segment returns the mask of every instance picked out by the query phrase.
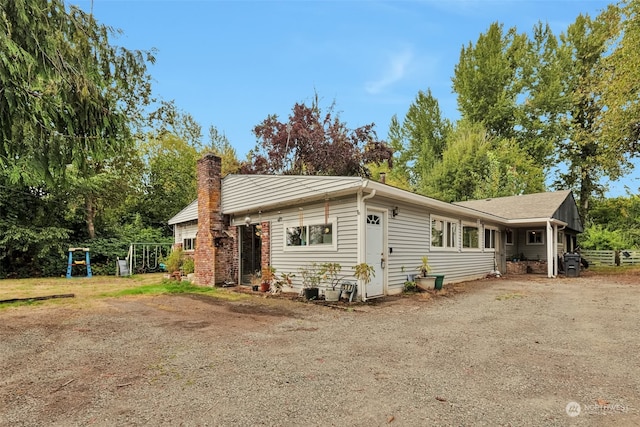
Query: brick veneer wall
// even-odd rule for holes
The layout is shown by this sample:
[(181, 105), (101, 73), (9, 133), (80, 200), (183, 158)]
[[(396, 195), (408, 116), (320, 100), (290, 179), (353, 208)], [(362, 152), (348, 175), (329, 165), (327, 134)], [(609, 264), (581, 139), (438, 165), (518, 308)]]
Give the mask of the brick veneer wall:
[(270, 257), (270, 222), (266, 221), (261, 222), (261, 271), (263, 277), (268, 277), (270, 264), (271, 264)]
[(215, 248), (215, 284), (220, 284), (227, 281), (238, 283), (238, 258), (237, 254), (239, 254), (237, 227), (230, 227), (226, 230), (226, 234), (219, 240), (218, 247)]

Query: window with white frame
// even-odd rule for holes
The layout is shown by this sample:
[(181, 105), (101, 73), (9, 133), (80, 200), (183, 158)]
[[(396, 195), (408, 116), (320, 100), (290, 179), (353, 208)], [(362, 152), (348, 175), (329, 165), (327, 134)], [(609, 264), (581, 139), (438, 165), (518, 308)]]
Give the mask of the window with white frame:
[(336, 249), (335, 234), (336, 227), (335, 220), (331, 219), (326, 224), (324, 221), (312, 222), (308, 224), (285, 224), (284, 233), (284, 244), (285, 250), (294, 250), (297, 248)]
[(544, 243), (544, 231), (541, 229), (537, 230), (528, 230), (527, 233), (527, 237), (526, 244), (529, 245), (543, 245)]
[(463, 248), (472, 249), (479, 249), (479, 230), (477, 225), (463, 224), (462, 230)]
[(195, 250), (196, 244), (196, 239), (194, 238), (186, 238), (184, 239), (183, 240), (183, 250), (187, 251), (188, 250)]
[(513, 245), (514, 243), (514, 236), (513, 231), (509, 229), (505, 231), (505, 235), (506, 239), (505, 240), (507, 245)]
[(457, 222), (443, 218), (433, 218), (431, 222), (431, 246), (435, 248), (447, 248), (449, 249), (457, 247)]
[(484, 248), (487, 249), (495, 249), (496, 247), (496, 240), (497, 230), (492, 228), (485, 228), (484, 237)]

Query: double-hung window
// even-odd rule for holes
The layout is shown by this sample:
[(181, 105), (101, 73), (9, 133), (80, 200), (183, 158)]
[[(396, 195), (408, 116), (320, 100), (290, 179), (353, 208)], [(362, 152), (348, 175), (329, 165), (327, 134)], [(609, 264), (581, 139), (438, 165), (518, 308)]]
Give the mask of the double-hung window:
[(528, 230), (527, 233), (527, 239), (526, 244), (529, 245), (543, 245), (544, 243), (544, 230), (540, 229), (538, 230)]
[(187, 251), (194, 250), (195, 250), (196, 244), (196, 239), (194, 238), (186, 238), (184, 239), (183, 240), (183, 250)]
[(492, 250), (491, 249), (495, 250), (496, 246), (496, 240), (497, 230), (492, 228), (485, 228), (484, 235), (484, 248)]
[(480, 249), (479, 242), (479, 229), (478, 225), (474, 224), (464, 223), (462, 229), (462, 234), (463, 248), (468, 249)]
[(458, 222), (444, 218), (432, 218), (431, 225), (431, 246), (434, 248), (439, 248), (454, 249), (457, 247), (458, 231)]

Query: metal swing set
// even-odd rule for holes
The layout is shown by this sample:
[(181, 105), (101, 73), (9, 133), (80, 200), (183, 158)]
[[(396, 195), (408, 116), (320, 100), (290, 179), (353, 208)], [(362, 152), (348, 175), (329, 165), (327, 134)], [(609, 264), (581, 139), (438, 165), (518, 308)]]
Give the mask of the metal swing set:
[(165, 265), (161, 260), (170, 253), (172, 244), (148, 243), (131, 243), (129, 249), (126, 259), (117, 258), (117, 270), (116, 274), (119, 276), (128, 276), (132, 274), (139, 274), (165, 271)]

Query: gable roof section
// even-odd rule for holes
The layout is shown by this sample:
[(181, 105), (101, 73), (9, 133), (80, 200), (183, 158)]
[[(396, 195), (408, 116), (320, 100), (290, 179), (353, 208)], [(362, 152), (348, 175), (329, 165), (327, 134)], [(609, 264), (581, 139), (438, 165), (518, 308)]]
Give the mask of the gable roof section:
[(493, 214), (511, 221), (518, 220), (552, 218), (565, 222), (569, 228), (580, 232), (583, 231), (571, 190), (562, 190), (564, 191), (538, 193), (522, 195), (459, 202), (453, 203), (482, 212)]
[(171, 225), (196, 220), (198, 219), (198, 205), (197, 199), (192, 202), (170, 219), (169, 218), (168, 224)]

